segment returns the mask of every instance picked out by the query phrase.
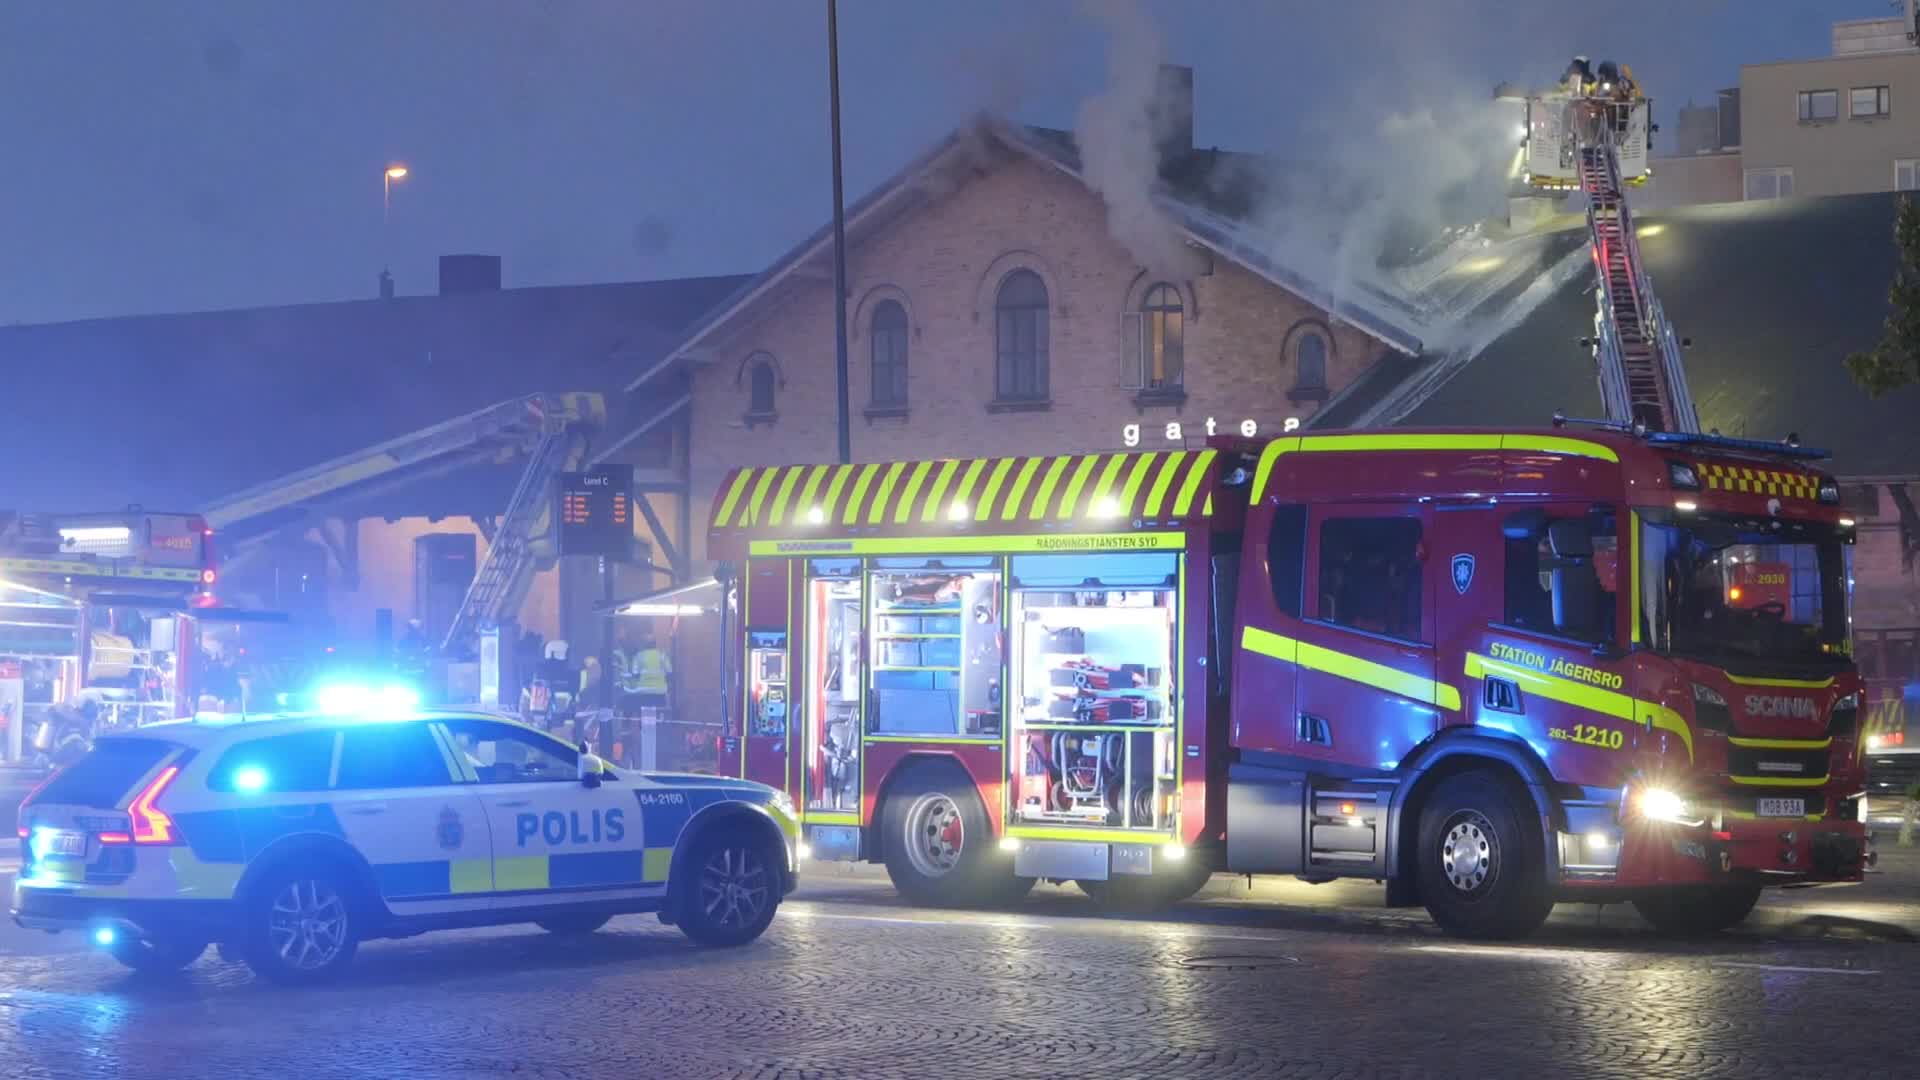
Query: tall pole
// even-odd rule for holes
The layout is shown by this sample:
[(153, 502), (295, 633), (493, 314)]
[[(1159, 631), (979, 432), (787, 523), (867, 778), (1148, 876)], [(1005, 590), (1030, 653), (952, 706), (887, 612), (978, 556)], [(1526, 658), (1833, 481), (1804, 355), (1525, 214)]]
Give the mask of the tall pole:
[(846, 272), (840, 117), (839, 77), (837, 43), (837, 0), (827, 0), (831, 127), (834, 257), (834, 286), (838, 428), (838, 461), (845, 465), (851, 462), (849, 400), (849, 357), (846, 300)]

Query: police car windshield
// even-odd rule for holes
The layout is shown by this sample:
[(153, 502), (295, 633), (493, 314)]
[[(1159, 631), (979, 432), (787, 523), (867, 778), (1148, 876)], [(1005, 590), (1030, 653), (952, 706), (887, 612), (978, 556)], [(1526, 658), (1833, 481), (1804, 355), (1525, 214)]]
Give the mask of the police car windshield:
[(1667, 522), (1643, 524), (1641, 577), (1643, 630), (1656, 649), (1739, 670), (1775, 669), (1782, 667), (1832, 668), (1846, 665), (1847, 619), (1846, 569), (1841, 536), (1831, 526), (1774, 519), (1690, 515)]

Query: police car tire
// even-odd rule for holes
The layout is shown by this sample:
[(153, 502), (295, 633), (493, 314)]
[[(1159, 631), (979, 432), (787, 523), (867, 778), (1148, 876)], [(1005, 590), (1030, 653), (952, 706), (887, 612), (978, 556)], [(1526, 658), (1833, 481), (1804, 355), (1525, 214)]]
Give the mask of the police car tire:
[(209, 943), (206, 939), (166, 938), (155, 940), (142, 940), (129, 936), (120, 936), (106, 951), (124, 966), (139, 972), (165, 972), (176, 971), (192, 964), (203, 954)]
[[(1477, 769), (1443, 779), (1426, 800), (1419, 819), (1415, 874), (1422, 900), (1435, 922), (1451, 935), (1483, 939), (1509, 939), (1527, 936), (1545, 921), (1555, 904), (1544, 869), (1544, 842), (1529, 798), (1501, 774)], [(1461, 848), (1461, 860), (1451, 870), (1445, 859), (1449, 837)], [(1474, 861), (1471, 865), (1463, 860), (1470, 847)], [(1456, 883), (1455, 874), (1466, 880), (1468, 888)], [(1474, 869), (1483, 875), (1475, 882)]]
[[(973, 786), (948, 768), (923, 765), (912, 768), (893, 785), (882, 811), (882, 856), (895, 889), (913, 904), (934, 907), (986, 907), (1016, 902), (1032, 887), (1033, 881), (1012, 874), (1012, 861), (994, 842), (985, 810)], [(962, 840), (955, 865), (947, 872), (932, 876), (921, 869), (906, 848), (910, 814), (916, 813), (923, 796), (944, 796), (957, 812)]]
[(1677, 888), (1634, 899), (1634, 906), (1645, 920), (1663, 933), (1675, 935), (1691, 935), (1715, 933), (1739, 924), (1749, 915), (1759, 899), (1761, 887), (1757, 885), (1728, 885), (1702, 888)]
[[(774, 917), (782, 897), (785, 854), (763, 836), (742, 828), (721, 826), (703, 832), (688, 851), (685, 864), (690, 893), (680, 898), (676, 922), (684, 934), (698, 945), (710, 947), (736, 947), (753, 941), (763, 933)], [(728, 850), (750, 852), (759, 859), (759, 878), (767, 892), (764, 907), (752, 921), (730, 926), (710, 914), (702, 901), (703, 887), (711, 864), (718, 854)]]
[[(244, 912), (245, 955), (249, 967), (260, 977), (285, 985), (302, 985), (323, 982), (338, 975), (351, 963), (360, 942), (360, 922), (366, 918), (366, 906), (353, 876), (336, 862), (296, 859), (266, 873), (251, 890)], [(345, 921), (340, 944), (334, 954), (318, 967), (301, 967), (288, 963), (275, 948), (270, 937), (275, 902), (297, 884), (320, 886), (339, 900)]]
[(549, 932), (560, 935), (587, 935), (595, 932), (605, 925), (611, 918), (611, 914), (589, 913), (569, 913), (538, 920), (536, 925)]

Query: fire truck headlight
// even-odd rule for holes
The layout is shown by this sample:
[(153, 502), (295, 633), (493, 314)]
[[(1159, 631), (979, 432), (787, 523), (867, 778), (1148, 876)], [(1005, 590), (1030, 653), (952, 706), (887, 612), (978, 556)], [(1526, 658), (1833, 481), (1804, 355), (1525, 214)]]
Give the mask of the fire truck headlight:
[(1700, 823), (1688, 801), (1674, 791), (1660, 788), (1647, 788), (1639, 791), (1636, 803), (1639, 814), (1647, 820), (1687, 825), (1696, 825)]

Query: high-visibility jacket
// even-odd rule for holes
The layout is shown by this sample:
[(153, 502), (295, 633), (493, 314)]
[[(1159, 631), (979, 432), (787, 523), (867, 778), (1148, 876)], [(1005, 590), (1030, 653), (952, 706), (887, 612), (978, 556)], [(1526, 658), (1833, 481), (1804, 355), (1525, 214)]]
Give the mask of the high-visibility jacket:
[(629, 653), (623, 650), (616, 651), (615, 658), (618, 669), (618, 685), (622, 693), (666, 694), (668, 690), (668, 678), (672, 672), (672, 665), (665, 653), (656, 648), (648, 648)]

